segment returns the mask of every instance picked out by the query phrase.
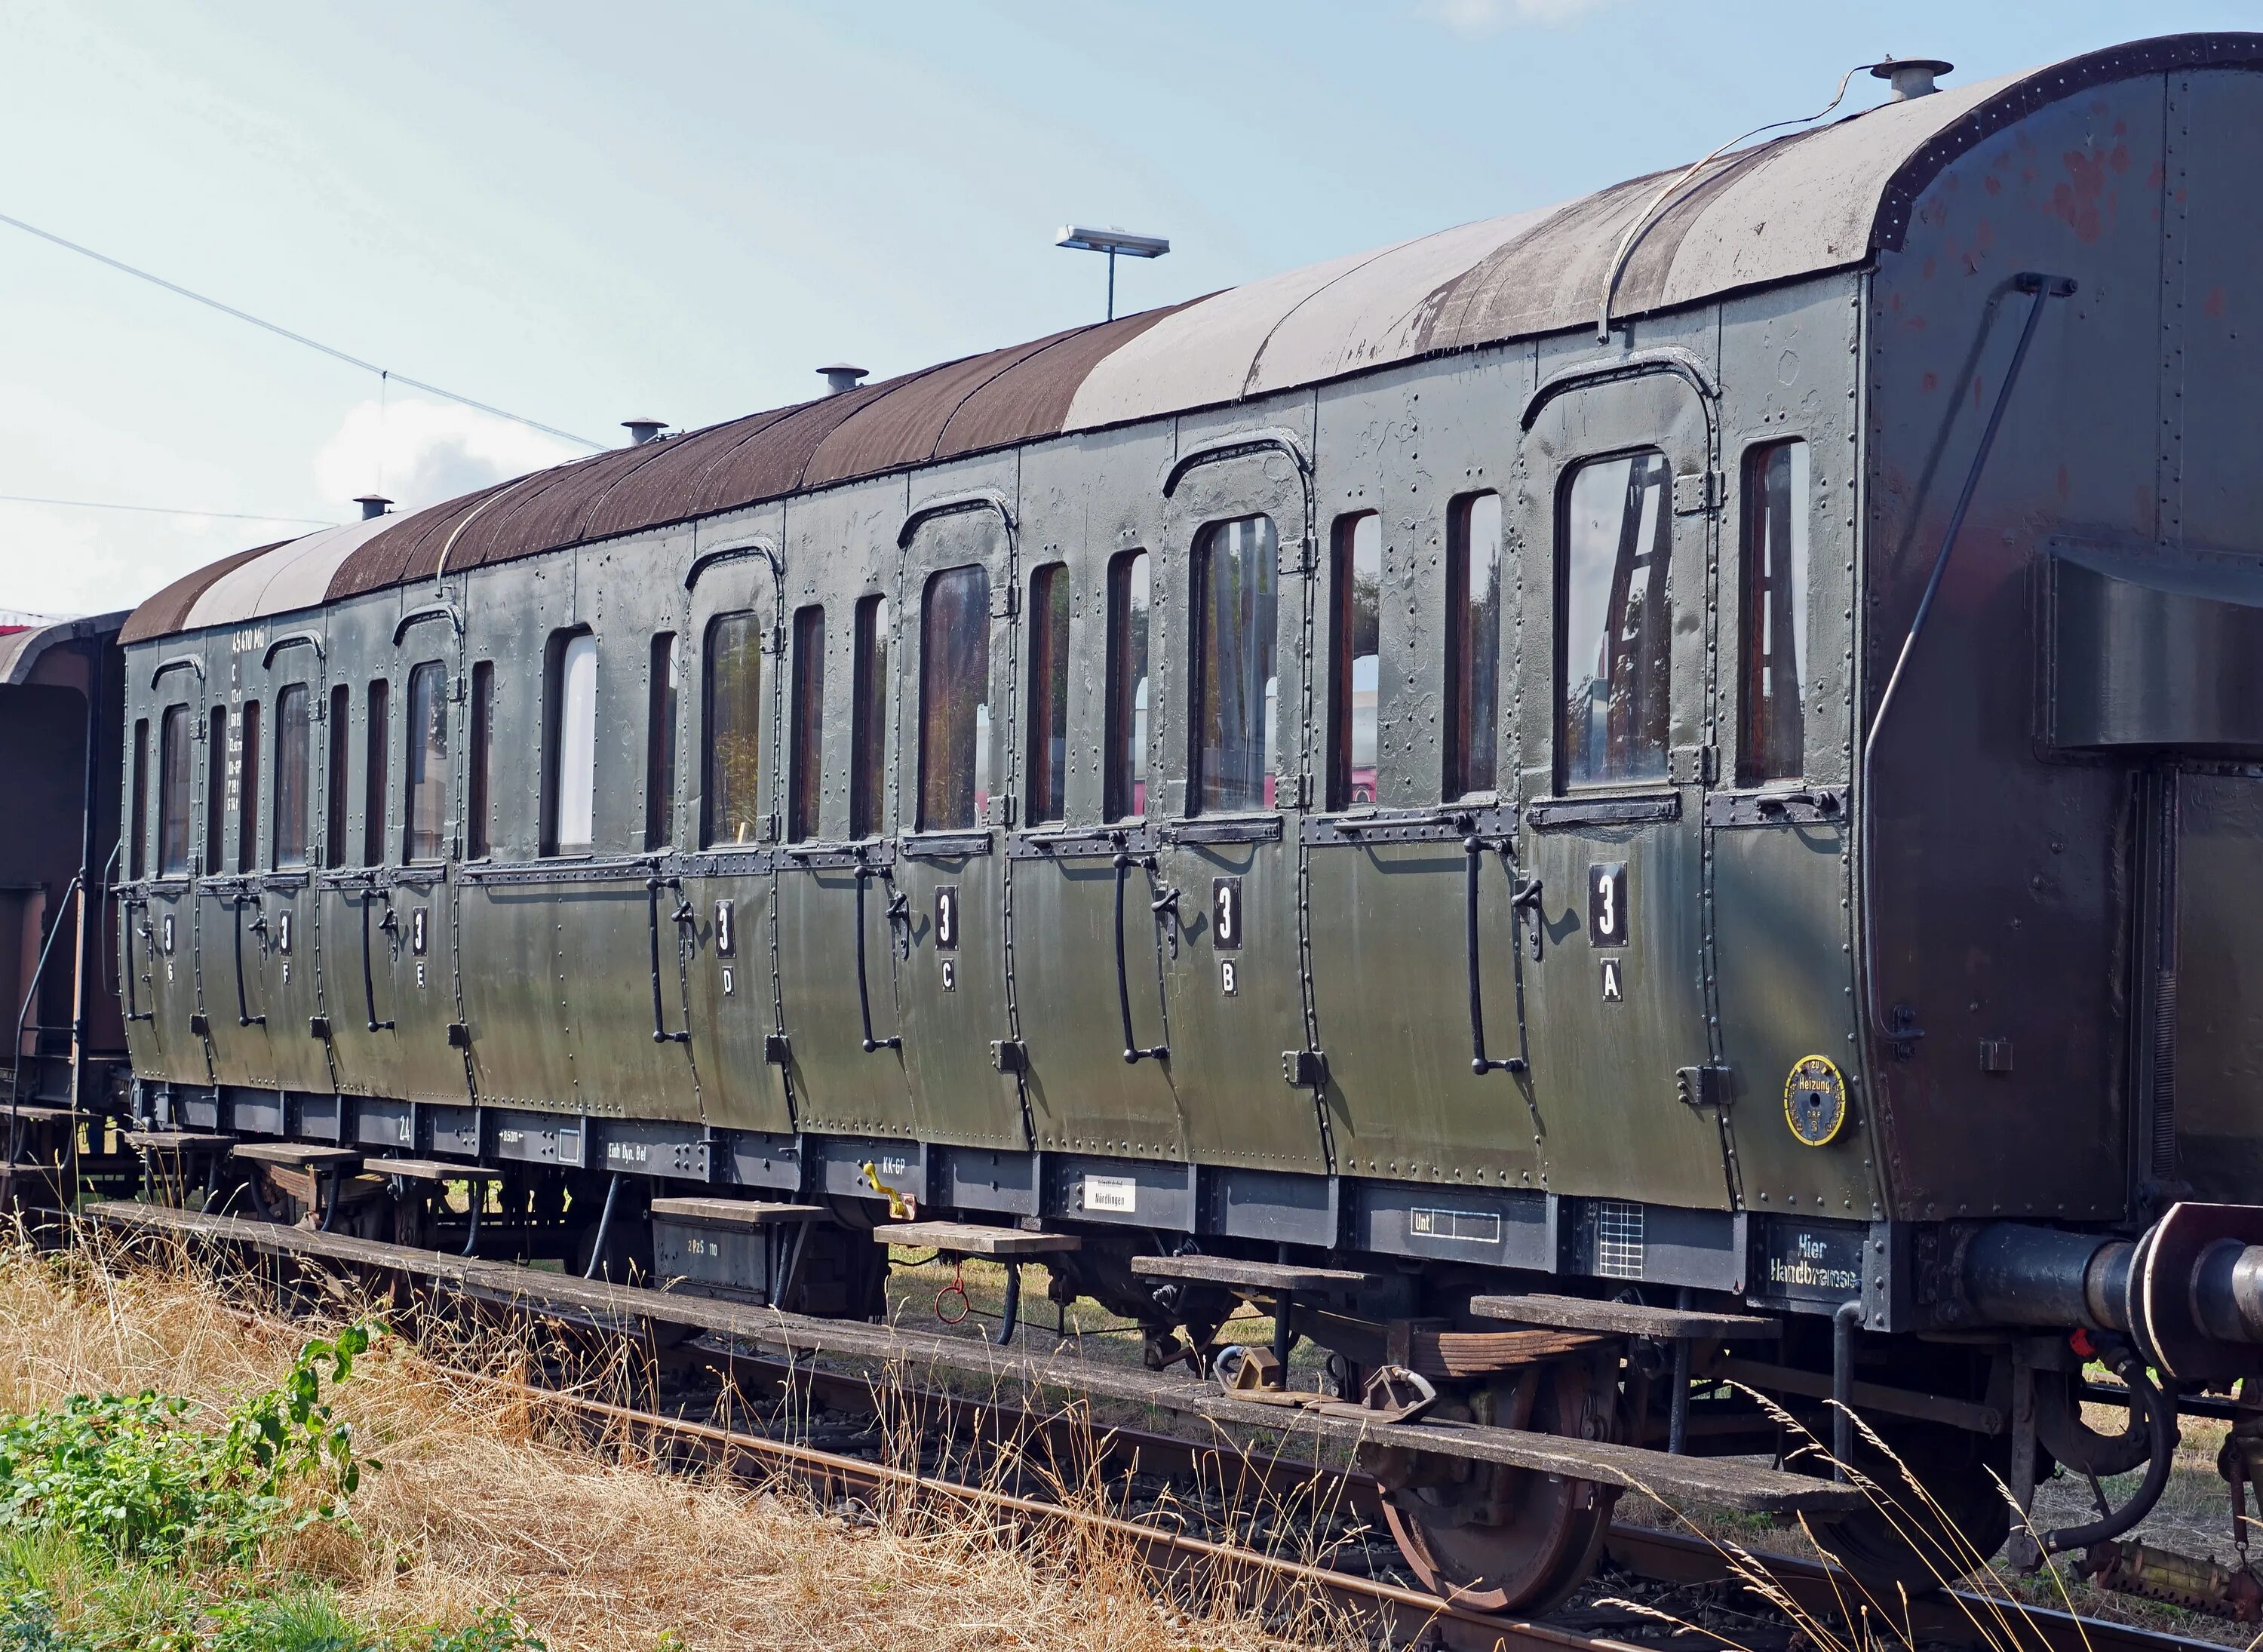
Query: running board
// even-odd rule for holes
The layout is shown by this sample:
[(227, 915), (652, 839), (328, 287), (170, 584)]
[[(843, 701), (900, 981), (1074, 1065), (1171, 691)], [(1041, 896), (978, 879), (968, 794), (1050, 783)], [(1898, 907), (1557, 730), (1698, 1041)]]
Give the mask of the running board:
[(89, 1218), (115, 1228), (247, 1245), (270, 1254), (406, 1273), (488, 1300), (548, 1313), (648, 1322), (720, 1333), (792, 1357), (813, 1355), (907, 1362), (1148, 1406), (1237, 1428), (1263, 1431), (1276, 1453), (1302, 1431), (1319, 1446), (1391, 1448), (1492, 1463), (1747, 1512), (1797, 1512), (1827, 1518), (1859, 1508), (1866, 1500), (1859, 1489), (1729, 1459), (1674, 1455), (1652, 1449), (1454, 1422), (1376, 1422), (1237, 1398), (1205, 1383), (1130, 1372), (1072, 1355), (1030, 1355), (965, 1337), (801, 1315), (709, 1298), (579, 1279), (514, 1264), (493, 1263), (276, 1224), (129, 1202), (105, 1202), (88, 1206)]

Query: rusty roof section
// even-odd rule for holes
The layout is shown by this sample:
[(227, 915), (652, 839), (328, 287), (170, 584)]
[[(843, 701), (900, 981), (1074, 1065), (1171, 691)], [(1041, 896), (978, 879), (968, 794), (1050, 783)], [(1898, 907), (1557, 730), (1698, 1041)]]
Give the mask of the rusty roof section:
[(192, 606), (205, 590), (229, 571), (290, 540), (278, 541), (235, 553), (185, 574), (138, 605), (121, 629), (119, 642), (129, 643), (179, 631)]
[[(2106, 80), (2191, 67), (2263, 67), (2263, 34), (2166, 36), (1894, 104), (1711, 160), (1686, 178), (1679, 169), (1628, 181), (1557, 207), (1489, 220), (1260, 280), (1182, 305), (1060, 333), (666, 439), (599, 453), (408, 515), (345, 553), (326, 590), (333, 599), (582, 542), (732, 511), (797, 492), (1042, 438), (1224, 405), (1430, 354), (1595, 324), (1607, 286), (1614, 320), (1673, 309), (1747, 288), (1859, 264), (1875, 248), (1897, 245), (1915, 198), (1958, 153), (2035, 109)], [(239, 617), (218, 612), (241, 591), (283, 589), (275, 581), (236, 580), (199, 608), (196, 598), (251, 551), (176, 582), (135, 612), (127, 640)], [(1618, 249), (1638, 228), (1622, 266)]]

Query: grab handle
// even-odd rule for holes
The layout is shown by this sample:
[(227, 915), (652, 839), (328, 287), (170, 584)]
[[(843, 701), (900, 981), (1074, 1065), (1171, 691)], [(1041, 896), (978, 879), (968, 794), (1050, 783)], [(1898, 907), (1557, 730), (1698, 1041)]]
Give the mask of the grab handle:
[(123, 904), (124, 927), (124, 968), (126, 1007), (126, 1018), (128, 1023), (155, 1020), (155, 1012), (139, 1011), (135, 986), (137, 973), (134, 943), (137, 935), (146, 941), (152, 938), (151, 927), (137, 915), (146, 908), (146, 902), (130, 897)]
[[(879, 873), (860, 859), (856, 867), (855, 954), (862, 1035), (861, 1048), (868, 1054), (885, 1049), (900, 1049), (902, 1041), (900, 1035), (877, 1040), (873, 1035), (869, 1000), (866, 952), (866, 882)], [(890, 908), (892, 926), (894, 914), (893, 900)]]
[(1114, 934), (1116, 973), (1123, 1033), (1123, 1056), (1125, 1063), (1135, 1065), (1143, 1059), (1166, 1060), (1169, 1054), (1167, 1044), (1142, 1047), (1137, 1045), (1129, 997), (1125, 932), (1125, 891), (1133, 857), (1120, 849), (1113, 858), (1115, 878), (1114, 900)]
[[(1521, 974), (1518, 984), (1519, 1054), (1496, 1060), (1487, 1054), (1483, 1020), (1479, 907), (1481, 860), (1488, 843), (1473, 832), (1464, 839), (1465, 859), (1465, 951), (1473, 1073), (1480, 1076), (1497, 1070), (1518, 1075), (1529, 1069), (1522, 1012)], [(1537, 908), (1541, 888), (1537, 879), (1519, 879), (1512, 896), (1512, 942), (1514, 947), (1526, 907)], [(1536, 920), (1533, 956), (1538, 957), (1538, 931)], [(1500, 844), (1505, 862), (1508, 860), (1506, 842)]]
[(251, 1016), (248, 1011), (243, 961), (243, 930), (242, 911), (245, 902), (251, 897), (240, 893), (233, 896), (235, 982), (239, 1007), (238, 1024), (240, 1028), (265, 1024), (266, 1015)]
[(379, 1020), (375, 1011), (372, 953), (372, 930), (370, 909), (372, 901), (383, 899), (388, 905), (387, 921), (389, 926), (393, 924), (389, 893), (377, 888), (360, 890), (361, 906), (362, 973), (364, 977), (367, 1031), (372, 1033), (395, 1028), (394, 1019)]
[[(689, 1042), (691, 1035), (689, 1029), (670, 1032), (664, 1025), (661, 968), (659, 898), (662, 888), (671, 888), (682, 894), (679, 880), (655, 875), (647, 880), (650, 951), (650, 975), (653, 1022), (652, 1040), (654, 1043)], [(675, 918), (679, 923), (684, 921), (684, 913), (690, 911), (689, 902), (681, 903)]]

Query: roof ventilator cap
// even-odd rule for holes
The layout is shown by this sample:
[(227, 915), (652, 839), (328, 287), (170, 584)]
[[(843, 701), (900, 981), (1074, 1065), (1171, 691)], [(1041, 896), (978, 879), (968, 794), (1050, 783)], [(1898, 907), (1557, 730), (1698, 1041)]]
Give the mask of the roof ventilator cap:
[(374, 519), (386, 514), (388, 507), (394, 503), (392, 499), (379, 494), (372, 493), (357, 496), (354, 502), (361, 507), (361, 517), (363, 520)]
[(1928, 59), (1896, 60), (1890, 57), (1871, 68), (1873, 76), (1891, 83), (1890, 102), (1905, 101), (1926, 96), (1937, 91), (1936, 76), (1950, 73), (1955, 66), (1947, 61)]
[(826, 378), (829, 394), (837, 395), (857, 388), (859, 380), (867, 375), (869, 370), (845, 364), (835, 364), (816, 369)]
[(657, 439), (667, 427), (667, 422), (647, 417), (635, 417), (620, 422), (630, 433), (632, 446), (643, 445)]

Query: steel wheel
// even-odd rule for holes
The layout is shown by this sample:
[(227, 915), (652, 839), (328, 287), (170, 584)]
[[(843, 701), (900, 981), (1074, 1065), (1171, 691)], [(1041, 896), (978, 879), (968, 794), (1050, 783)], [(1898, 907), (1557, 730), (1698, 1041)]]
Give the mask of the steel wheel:
[[(1457, 1605), (1486, 1612), (1540, 1613), (1559, 1604), (1586, 1581), (1601, 1554), (1617, 1489), (1492, 1464), (1436, 1458), (1417, 1460), (1413, 1473), (1385, 1497), (1385, 1518), (1404, 1557), (1426, 1585)], [(1501, 1396), (1493, 1418), (1501, 1425), (1583, 1438), (1610, 1438), (1616, 1391), (1577, 1361), (1526, 1370)]]

